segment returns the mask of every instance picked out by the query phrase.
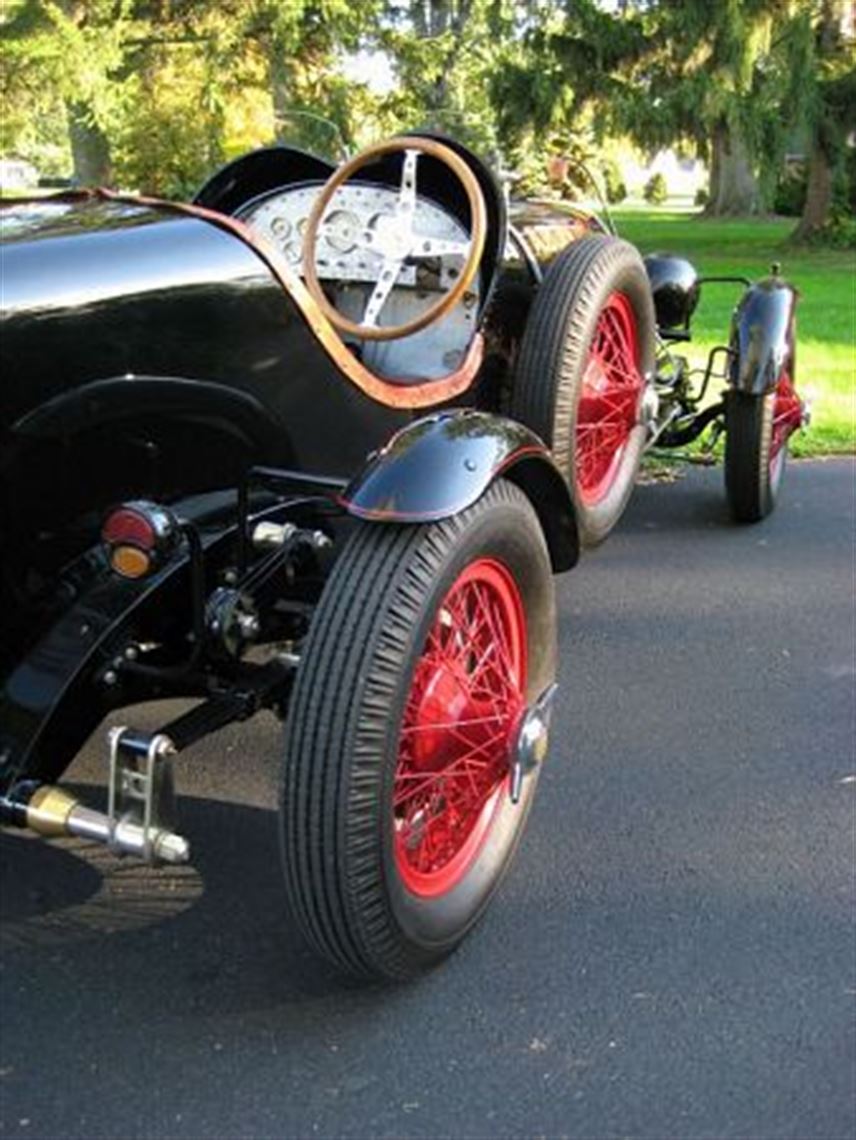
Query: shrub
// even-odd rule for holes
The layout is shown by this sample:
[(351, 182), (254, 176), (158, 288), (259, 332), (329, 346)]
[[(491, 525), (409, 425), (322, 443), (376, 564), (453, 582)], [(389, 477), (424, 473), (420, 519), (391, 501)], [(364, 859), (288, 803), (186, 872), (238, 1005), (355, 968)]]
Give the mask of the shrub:
[(554, 191), (548, 180), (546, 167), (542, 157), (528, 152), (518, 152), (512, 156), (511, 163), (515, 176), (513, 185), (515, 196), (523, 198), (554, 196)]
[(643, 194), (646, 201), (653, 205), (662, 205), (666, 200), (668, 196), (668, 188), (665, 178), (662, 173), (657, 172), (649, 179), (644, 188)]
[(609, 204), (617, 204), (625, 200), (627, 196), (627, 188), (622, 178), (618, 165), (614, 161), (608, 160), (601, 165), (601, 173), (606, 199)]
[(810, 239), (811, 244), (821, 247), (834, 248), (845, 250), (856, 249), (856, 223), (849, 211), (838, 208), (834, 208), (826, 225)]
[(801, 215), (805, 204), (807, 188), (807, 172), (804, 164), (797, 167), (792, 166), (786, 169), (777, 183), (774, 193), (772, 205), (774, 213), (785, 216), (796, 217)]
[(694, 198), (694, 203), (696, 206), (703, 207), (707, 206), (709, 202), (709, 194), (708, 189), (702, 186), (697, 189)]

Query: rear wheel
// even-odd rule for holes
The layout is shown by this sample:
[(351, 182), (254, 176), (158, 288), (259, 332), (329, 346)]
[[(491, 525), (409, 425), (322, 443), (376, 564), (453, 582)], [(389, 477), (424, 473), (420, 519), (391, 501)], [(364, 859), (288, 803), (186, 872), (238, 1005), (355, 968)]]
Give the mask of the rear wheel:
[(789, 376), (783, 373), (776, 388), (762, 396), (755, 396), (736, 391), (727, 392), (725, 407), (726, 438), (724, 467), (727, 500), (733, 517), (737, 522), (750, 523), (760, 521), (774, 510), (780, 489), (787, 457), (788, 439), (800, 415), (799, 401)]
[(610, 237), (591, 237), (574, 243), (557, 258), (546, 274), (532, 308), (517, 363), (510, 414), (533, 428), (547, 443), (569, 483), (574, 498), (582, 542), (590, 546), (602, 541), (618, 521), (631, 493), (648, 433), (640, 418), (646, 377), (653, 370), (654, 312), (647, 275), (638, 252), (626, 243)]
[(511, 802), (509, 774), (524, 710), (552, 683), (555, 671), (555, 623), (552, 576), (540, 525), (520, 490), (500, 480), (477, 504), (452, 519), (419, 527), (370, 524), (359, 528), (343, 551), (326, 586), (306, 644), (289, 715), (280, 819), (287, 893), (298, 924), (318, 951), (351, 972), (402, 979), (429, 967), (452, 951), (482, 914), (516, 848), (531, 803), (538, 769), (525, 778), (518, 803)]

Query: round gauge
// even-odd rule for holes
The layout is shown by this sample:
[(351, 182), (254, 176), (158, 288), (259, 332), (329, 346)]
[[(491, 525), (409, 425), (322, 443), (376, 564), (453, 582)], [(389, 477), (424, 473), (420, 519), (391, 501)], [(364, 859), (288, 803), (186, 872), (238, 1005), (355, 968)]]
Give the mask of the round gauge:
[(326, 216), (325, 221), (324, 233), (327, 241), (332, 248), (340, 253), (349, 253), (355, 248), (357, 235), (360, 227), (360, 222), (357, 215), (347, 210), (333, 210)]
[(381, 248), (372, 248), (370, 244), (365, 250), (367, 256), (375, 259), (383, 257), (382, 249), (385, 242), (395, 242), (400, 236), (400, 224), (396, 215), (392, 211), (382, 210), (370, 216), (367, 227), (369, 234), (366, 241), (370, 241), (370, 233), (376, 234)]
[(397, 226), (397, 220), (396, 215), (388, 211), (380, 211), (371, 216), (368, 224), (368, 228), (381, 234), (388, 234), (393, 228)]
[(301, 245), (299, 241), (292, 241), (285, 243), (282, 247), (282, 251), (289, 263), (295, 265), (299, 263), (301, 259), (302, 253)]
[(280, 242), (283, 243), (287, 240), (292, 230), (291, 222), (285, 217), (281, 216), (275, 216), (270, 223), (270, 229), (275, 238)]

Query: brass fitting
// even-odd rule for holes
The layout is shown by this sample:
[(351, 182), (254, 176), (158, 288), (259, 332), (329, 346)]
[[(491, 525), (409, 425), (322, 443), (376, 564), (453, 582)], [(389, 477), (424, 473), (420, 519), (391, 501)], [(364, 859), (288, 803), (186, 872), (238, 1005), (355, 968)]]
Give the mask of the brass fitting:
[(35, 791), (27, 806), (26, 818), (28, 827), (39, 834), (46, 836), (58, 836), (68, 834), (68, 820), (73, 810), (79, 806), (79, 801), (63, 789), (55, 786), (45, 785)]

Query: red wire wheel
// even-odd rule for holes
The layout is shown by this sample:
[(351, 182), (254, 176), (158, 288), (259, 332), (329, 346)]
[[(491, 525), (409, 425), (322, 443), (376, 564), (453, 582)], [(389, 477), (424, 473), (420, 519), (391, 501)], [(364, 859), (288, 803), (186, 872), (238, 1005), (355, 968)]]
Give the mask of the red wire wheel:
[(457, 578), (440, 604), (415, 668), (401, 728), (393, 793), (394, 860), (398, 873), (406, 888), (417, 895), (435, 897), (453, 890), (468, 873), (490, 831), (508, 787), (513, 744), (525, 704), (526, 680), (526, 625), (522, 600), (514, 579), (501, 563), (484, 557), (470, 564)]
[(574, 501), (581, 544), (591, 547), (604, 540), (618, 522), (630, 498), (649, 432), (640, 414), (646, 379), (655, 369), (656, 325), (650, 283), (639, 252), (627, 243), (608, 235), (585, 237), (571, 243), (548, 267), (533, 301), (517, 357), (509, 407), (510, 414), (533, 429), (549, 445), (556, 463), (567, 479)]
[(514, 858), (535, 794), (544, 757), (520, 770), (512, 799), (511, 780), (518, 736), (526, 713), (555, 683), (557, 644), (552, 567), (541, 524), (527, 496), (516, 486), (500, 478), (473, 504), (451, 518), (417, 526), (372, 522), (354, 527), (326, 583), (305, 642), (289, 708), (280, 805), (280, 829), (287, 896), (296, 922), (314, 948), (340, 967), (359, 975), (403, 979), (424, 972), (454, 951), (482, 917)]
[(747, 523), (757, 522), (769, 515), (776, 505), (784, 473), (789, 435), (802, 424), (802, 406), (793, 384), (788, 366), (781, 373), (776, 387), (760, 397), (736, 390), (728, 391), (725, 400), (725, 422), (726, 432), (724, 466), (726, 494), (731, 512), (736, 521)]
[(769, 460), (771, 480), (776, 478), (777, 469), (784, 463), (787, 440), (794, 430), (800, 427), (802, 420), (802, 407), (789, 374), (784, 371), (776, 388), (773, 406), (772, 429)]
[(602, 502), (612, 490), (632, 432), (637, 424), (643, 381), (639, 366), (639, 346), (637, 325), (633, 307), (624, 293), (613, 292), (608, 298), (599, 315), (584, 371), (576, 425), (576, 478), (579, 497), (585, 505), (592, 506)]

